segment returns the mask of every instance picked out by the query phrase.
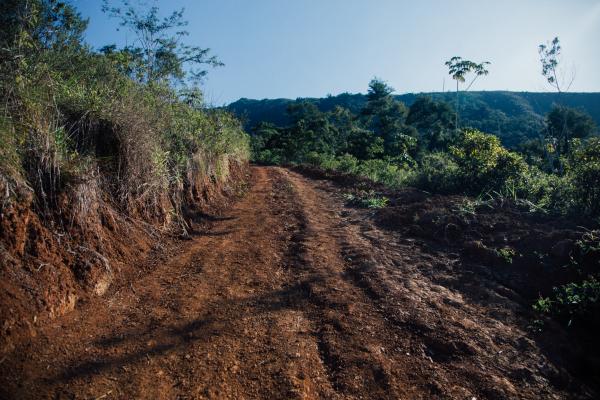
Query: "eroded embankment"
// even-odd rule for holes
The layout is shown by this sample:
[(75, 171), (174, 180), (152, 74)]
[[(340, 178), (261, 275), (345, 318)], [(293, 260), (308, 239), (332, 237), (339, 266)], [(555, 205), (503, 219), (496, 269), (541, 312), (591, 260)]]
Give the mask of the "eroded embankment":
[(92, 297), (104, 296), (111, 286), (140, 274), (135, 263), (174, 244), (174, 238), (193, 229), (192, 224), (204, 212), (211, 212), (227, 205), (245, 185), (247, 168), (245, 164), (231, 161), (228, 165), (228, 175), (223, 179), (215, 179), (205, 173), (187, 177), (187, 186), (171, 193), (182, 198), (170, 199), (166, 193), (155, 193), (162, 200), (145, 213), (125, 209), (108, 190), (103, 175), (93, 174), (58, 194), (53, 208), (45, 208), (41, 198), (37, 198), (26, 184), (13, 182), (0, 176), (0, 193), (5, 194), (0, 207), (0, 339), (0, 353), (10, 352), (22, 340), (34, 335), (40, 327), (74, 309), (78, 304), (88, 302)]
[(40, 331), (38, 336), (6, 355), (0, 366), (0, 393), (9, 398), (400, 398), (489, 398), (593, 398), (594, 392), (573, 375), (571, 365), (556, 357), (556, 350), (568, 348), (568, 338), (553, 333), (553, 347), (542, 344), (529, 329), (530, 304), (482, 268), (471, 268), (458, 253), (400, 231), (379, 228), (372, 211), (345, 207), (341, 190), (329, 181), (311, 179), (282, 168), (253, 167), (252, 186), (246, 196), (221, 215), (203, 215), (211, 223), (180, 246), (158, 253), (156, 258), (138, 266), (140, 275), (111, 287), (102, 299), (94, 298)]

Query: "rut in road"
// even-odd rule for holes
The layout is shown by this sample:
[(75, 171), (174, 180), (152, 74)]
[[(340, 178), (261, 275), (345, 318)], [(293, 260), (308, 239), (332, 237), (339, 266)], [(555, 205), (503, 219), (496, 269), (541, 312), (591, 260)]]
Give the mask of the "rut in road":
[(506, 290), (492, 301), (494, 312), (433, 276), (448, 274), (457, 256), (426, 250), (411, 238), (403, 238), (373, 226), (367, 211), (344, 208), (340, 192), (330, 182), (316, 181), (282, 168), (254, 167), (251, 190), (224, 215), (211, 217), (211, 228), (197, 235), (166, 259), (158, 259), (141, 269), (145, 273), (131, 283), (121, 285), (103, 298), (89, 302), (45, 329), (23, 348), (8, 356), (1, 367), (4, 396), (12, 398), (214, 398), (341, 398), (564, 398), (569, 385), (558, 388), (552, 381), (552, 365), (522, 329), (515, 311), (519, 298)]

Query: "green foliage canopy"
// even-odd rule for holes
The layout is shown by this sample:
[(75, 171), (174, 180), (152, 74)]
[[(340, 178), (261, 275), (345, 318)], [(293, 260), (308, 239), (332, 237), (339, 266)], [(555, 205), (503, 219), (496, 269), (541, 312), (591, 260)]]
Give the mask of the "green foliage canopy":
[(210, 55), (210, 49), (185, 44), (182, 39), (190, 33), (182, 28), (189, 24), (184, 18), (184, 9), (174, 11), (168, 16), (160, 19), (158, 7), (154, 6), (143, 12), (141, 3), (137, 6), (128, 0), (122, 0), (122, 7), (112, 7), (108, 0), (103, 0), (103, 11), (111, 17), (116, 18), (122, 27), (126, 28), (133, 32), (137, 40), (135, 44), (126, 46), (118, 51), (115, 45), (104, 46), (101, 50), (104, 54), (111, 55), (113, 59), (121, 64), (124, 71), (128, 72), (131, 76), (141, 81), (152, 82), (168, 80), (183, 81), (188, 74), (190, 79), (196, 82), (202, 79), (207, 73), (203, 66), (217, 67), (225, 65), (217, 57)]

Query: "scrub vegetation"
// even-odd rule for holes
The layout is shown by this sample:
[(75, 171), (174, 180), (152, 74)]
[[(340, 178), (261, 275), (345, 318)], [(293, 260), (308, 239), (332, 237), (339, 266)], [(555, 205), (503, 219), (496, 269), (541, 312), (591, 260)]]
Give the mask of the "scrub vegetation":
[[(159, 20), (155, 7), (147, 15), (129, 14), (123, 17), (123, 23), (143, 38), (153, 32), (154, 37), (140, 41), (147, 47), (125, 47), (107, 46), (97, 53), (84, 43), (82, 37), (87, 23), (72, 6), (58, 1), (9, 1), (2, 14), (0, 90), (4, 101), (0, 124), (1, 156), (0, 166), (7, 194), (15, 193), (14, 186), (19, 185), (32, 189), (38, 209), (50, 215), (61, 195), (92, 179), (98, 179), (101, 187), (121, 209), (133, 214), (151, 218), (178, 214), (182, 204), (184, 190), (195, 183), (189, 180), (195, 174), (223, 181), (228, 177), (230, 163), (242, 163), (248, 158), (248, 140), (237, 120), (226, 112), (204, 108), (200, 91), (186, 80), (186, 64), (218, 63), (214, 58), (204, 59), (205, 50), (184, 48), (181, 55), (174, 39), (167, 38), (173, 29), (182, 26), (182, 14), (175, 13), (164, 21)], [(194, 77), (204, 74), (196, 71)]]

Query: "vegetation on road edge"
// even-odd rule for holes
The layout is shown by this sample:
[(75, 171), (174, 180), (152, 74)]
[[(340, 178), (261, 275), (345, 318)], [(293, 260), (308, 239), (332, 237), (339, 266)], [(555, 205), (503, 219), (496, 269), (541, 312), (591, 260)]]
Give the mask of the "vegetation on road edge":
[(180, 11), (160, 21), (155, 7), (144, 14), (125, 2), (126, 9), (105, 7), (138, 36), (147, 35), (151, 40), (140, 41), (145, 47), (130, 46), (120, 49), (112, 44), (97, 52), (84, 43), (83, 36), (87, 23), (70, 4), (54, 0), (14, 0), (6, 3), (2, 15), (0, 87), (4, 103), (0, 121), (0, 169), (7, 195), (16, 193), (15, 186), (31, 188), (37, 208), (49, 217), (56, 209), (61, 195), (90, 180), (98, 180), (102, 191), (109, 193), (120, 208), (132, 215), (163, 222), (180, 215), (186, 192), (204, 178), (220, 181), (227, 179), (230, 163), (245, 163), (249, 157), (247, 136), (236, 118), (224, 111), (206, 109), (203, 104), (202, 93), (190, 78), (204, 77), (206, 70), (195, 71), (191, 77), (185, 72), (195, 65), (220, 65), (214, 57), (208, 57), (207, 49), (180, 45), (181, 27), (186, 24)]

